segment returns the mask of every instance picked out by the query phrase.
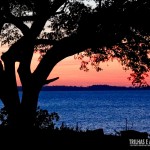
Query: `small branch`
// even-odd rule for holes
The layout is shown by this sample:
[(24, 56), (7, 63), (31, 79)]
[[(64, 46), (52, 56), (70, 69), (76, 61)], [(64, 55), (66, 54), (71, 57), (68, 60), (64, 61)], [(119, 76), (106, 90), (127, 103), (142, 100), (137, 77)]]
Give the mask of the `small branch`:
[(20, 21), (35, 21), (37, 18), (37, 16), (35, 15), (31, 16), (24, 16), (16, 17), (16, 19), (18, 19)]
[(103, 7), (102, 6), (102, 0), (99, 0), (99, 8)]
[(70, 1), (66, 1), (64, 4), (64, 5), (61, 10), (61, 11), (55, 13), (58, 14), (64, 13), (65, 8), (69, 2)]
[(57, 13), (56, 11), (55, 16), (57, 15), (64, 14), (64, 12), (62, 11), (58, 12)]
[(44, 84), (48, 84), (55, 81), (59, 79), (59, 77), (55, 77), (57, 78), (51, 78), (53, 79), (46, 80)]
[(45, 44), (50, 45), (48, 44), (52, 45), (56, 43), (57, 41), (56, 40), (44, 39), (37, 39), (35, 42), (36, 45), (43, 44)]

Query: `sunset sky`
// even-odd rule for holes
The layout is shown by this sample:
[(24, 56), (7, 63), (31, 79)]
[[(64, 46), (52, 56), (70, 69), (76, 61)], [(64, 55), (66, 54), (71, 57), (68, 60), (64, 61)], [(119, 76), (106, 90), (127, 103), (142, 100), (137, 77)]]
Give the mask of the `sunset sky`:
[(128, 86), (131, 85), (127, 78), (129, 74), (130, 73), (124, 73), (126, 72), (122, 70), (121, 65), (116, 62), (116, 61), (114, 62), (104, 63), (101, 65), (104, 70), (99, 72), (96, 72), (96, 70), (90, 66), (89, 67), (90, 70), (87, 72), (84, 71), (79, 69), (80, 65), (81, 62), (78, 60), (74, 60), (74, 57), (71, 57), (67, 58), (61, 62), (56, 66), (51, 74), (51, 77), (54, 77), (59, 76), (60, 78), (59, 80), (53, 83), (53, 85), (69, 85), (86, 86), (98, 84), (118, 85), (124, 85)]
[[(103, 70), (104, 71), (96, 72), (96, 70), (89, 65), (89, 69), (91, 69), (87, 72), (85, 72), (79, 69), (80, 67), (81, 61), (79, 60), (74, 59), (74, 56), (69, 56), (71, 57), (66, 58), (57, 64), (54, 68), (49, 76), (49, 78), (59, 77), (60, 78), (56, 81), (51, 83), (50, 85), (57, 85), (76, 86), (83, 86), (98, 85), (96, 84), (102, 85), (104, 84), (118, 86), (132, 86), (131, 81), (130, 81), (126, 78), (129, 77), (131, 72), (132, 71), (127, 71), (125, 72), (122, 68), (121, 64), (114, 60), (113, 62), (111, 61), (103, 63), (101, 63), (101, 68), (102, 66)], [(33, 71), (39, 62), (38, 60), (39, 54), (36, 53), (33, 58), (31, 69)], [(8, 48), (6, 47), (1, 47), (1, 49), (0, 51), (4, 51)], [(17, 76), (17, 81), (18, 85), (21, 85), (20, 82), (18, 75)], [(147, 77), (146, 80), (148, 83), (149, 85), (150, 83), (150, 77)]]
[[(104, 84), (118, 86), (132, 86), (131, 81), (130, 81), (126, 78), (129, 77), (131, 72), (132, 71), (127, 71), (125, 72), (122, 68), (121, 64), (116, 61), (111, 61), (100, 64), (104, 71), (96, 72), (96, 70), (89, 65), (89, 69), (91, 69), (87, 72), (85, 72), (79, 69), (81, 61), (74, 59), (74, 55), (63, 60), (56, 65), (50, 75), (49, 78), (60, 77), (58, 80), (50, 84), (51, 85), (59, 85), (78, 86), (87, 86), (99, 84)], [(38, 55), (34, 55), (36, 56), (33, 58), (32, 66), (33, 71), (38, 61)], [(147, 81), (149, 83), (150, 83), (150, 79), (148, 76)]]

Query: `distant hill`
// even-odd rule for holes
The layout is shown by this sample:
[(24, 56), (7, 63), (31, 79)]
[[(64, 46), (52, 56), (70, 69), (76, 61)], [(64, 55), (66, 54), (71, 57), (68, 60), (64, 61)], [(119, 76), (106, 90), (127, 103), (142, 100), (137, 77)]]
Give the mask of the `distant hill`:
[[(42, 91), (95, 91), (110, 90), (150, 90), (150, 86), (141, 88), (131, 87), (118, 86), (102, 85), (94, 85), (85, 87), (73, 86), (44, 86), (42, 89)], [(23, 88), (19, 87), (17, 88), (20, 90)]]
[[(95, 91), (110, 90), (150, 90), (150, 86), (146, 87), (132, 87), (118, 86), (102, 85), (94, 85), (85, 87), (79, 86), (44, 86), (42, 89), (42, 91)], [(20, 85), (18, 88), (19, 92), (20, 90), (21, 92), (22, 88)]]

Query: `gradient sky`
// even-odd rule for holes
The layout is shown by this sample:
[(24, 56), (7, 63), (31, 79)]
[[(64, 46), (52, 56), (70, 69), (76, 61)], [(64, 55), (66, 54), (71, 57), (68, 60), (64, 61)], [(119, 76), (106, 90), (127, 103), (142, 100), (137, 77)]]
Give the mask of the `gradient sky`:
[(57, 85), (61, 84), (62, 85), (72, 85), (83, 86), (87, 86), (95, 84), (100, 84), (119, 85), (124, 85), (128, 86), (131, 85), (127, 79), (128, 74), (124, 73), (126, 72), (122, 70), (120, 65), (116, 62), (103, 63), (102, 65), (101, 65), (104, 70), (99, 72), (96, 72), (96, 70), (90, 66), (89, 67), (90, 70), (87, 72), (84, 71), (79, 69), (80, 65), (81, 62), (78, 60), (74, 60), (74, 58), (72, 57), (68, 57), (70, 58), (67, 58), (61, 62), (56, 66), (51, 74), (52, 77), (59, 76), (60, 78), (59, 80), (53, 83), (53, 85)]
[[(116, 61), (111, 61), (100, 64), (104, 71), (96, 72), (96, 70), (90, 66), (89, 67), (90, 70), (87, 72), (85, 72), (79, 69), (81, 62), (82, 61), (76, 60), (75, 61), (74, 56), (73, 56), (70, 57), (66, 58), (57, 64), (54, 68), (49, 76), (49, 78), (60, 77), (58, 80), (50, 84), (51, 85), (59, 85), (78, 86), (87, 86), (99, 84), (104, 84), (118, 86), (132, 86), (131, 81), (130, 81), (126, 78), (129, 77), (131, 72), (132, 71), (127, 71), (123, 70), (121, 64)], [(34, 69), (38, 63), (38, 55), (35, 55), (32, 62), (32, 68), (34, 71)], [(149, 77), (146, 79), (148, 83), (150, 83), (150, 79)]]
[[(127, 71), (125, 72), (122, 68), (121, 64), (116, 61), (111, 62), (111, 61), (100, 64), (103, 69), (103, 71), (98, 72), (97, 73), (95, 69), (90, 66), (89, 67), (90, 70), (87, 72), (85, 72), (79, 69), (81, 62), (80, 60), (76, 60), (75, 61), (74, 56), (69, 56), (71, 57), (66, 58), (57, 64), (54, 68), (49, 76), (49, 78), (59, 77), (60, 78), (56, 81), (51, 83), (50, 85), (57, 85), (76, 86), (84, 86), (97, 85), (97, 84), (101, 85), (108, 84), (106, 85), (123, 86), (132, 86), (131, 82), (126, 78), (130, 76), (131, 71)], [(32, 63), (31, 70), (33, 71), (39, 62), (38, 59), (39, 55), (36, 53), (33, 58)], [(17, 81), (18, 85), (21, 85), (20, 82), (18, 75), (17, 76)], [(148, 83), (149, 85), (150, 83), (150, 77), (147, 77), (146, 80)], [(1, 51), (5, 51), (6, 47), (2, 47), (1, 50)]]

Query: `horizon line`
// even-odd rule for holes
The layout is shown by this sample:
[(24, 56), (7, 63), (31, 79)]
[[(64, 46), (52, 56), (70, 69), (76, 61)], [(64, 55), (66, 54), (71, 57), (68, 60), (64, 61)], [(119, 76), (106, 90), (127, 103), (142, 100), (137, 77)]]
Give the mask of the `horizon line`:
[[(121, 85), (123, 86), (119, 85), (115, 85), (103, 84), (94, 84), (92, 85), (86, 86), (84, 86), (80, 85), (82, 86), (74, 85), (45, 85), (41, 88), (46, 87), (75, 87), (84, 88), (97, 86), (101, 86), (114, 87), (128, 88), (143, 88), (150, 87), (149, 85), (147, 86), (140, 87), (136, 87), (131, 85), (132, 86), (125, 86)], [(16, 87), (23, 87), (20, 85), (18, 86)]]

